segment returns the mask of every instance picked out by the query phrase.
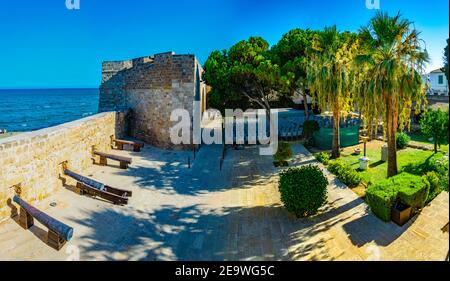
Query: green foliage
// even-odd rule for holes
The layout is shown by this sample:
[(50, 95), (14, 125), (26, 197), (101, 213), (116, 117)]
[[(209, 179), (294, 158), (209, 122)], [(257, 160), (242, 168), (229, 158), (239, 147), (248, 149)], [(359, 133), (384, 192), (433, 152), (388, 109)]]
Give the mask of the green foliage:
[(424, 175), (428, 172), (432, 171), (436, 172), (440, 172), (444, 173), (448, 168), (448, 159), (446, 160), (445, 156), (444, 156), (437, 154), (433, 154), (424, 161), (422, 161), (406, 165), (403, 169), (403, 171), (409, 173), (417, 175)]
[(425, 177), (414, 175), (407, 173), (402, 173), (395, 176), (378, 182), (370, 186), (369, 187), (366, 192), (366, 201), (374, 214), (384, 221), (389, 221), (391, 216), (391, 209), (393, 205), (397, 200), (412, 207), (414, 209), (419, 209), (423, 207), (428, 197), (430, 186), (430, 184)]
[(409, 135), (404, 132), (398, 132), (396, 135), (396, 145), (397, 149), (402, 149), (406, 148), (410, 140), (410, 139)]
[(373, 185), (369, 186), (366, 192), (365, 200), (370, 207), (373, 213), (378, 217), (384, 221), (390, 221), (391, 217), (391, 209), (396, 199), (398, 192), (389, 179), (386, 179)]
[(298, 217), (303, 217), (317, 213), (318, 209), (325, 204), (327, 197), (326, 197), (328, 181), (318, 166), (310, 165), (306, 165), (299, 168), (290, 168), (284, 171), (280, 174), (279, 189), (281, 196), (281, 200), (289, 212), (293, 212)]
[(414, 209), (422, 209), (428, 197), (430, 187), (430, 183), (423, 177), (406, 173), (402, 173), (390, 179), (398, 189), (398, 198), (401, 202), (410, 206)]
[(428, 137), (432, 137), (434, 141), (435, 154), (437, 151), (437, 147), (443, 144), (449, 143), (448, 142), (449, 118), (449, 114), (448, 107), (446, 111), (444, 111), (439, 108), (435, 110), (432, 108), (428, 108), (422, 115), (420, 121), (420, 125), (422, 133)]
[[(366, 27), (361, 28), (359, 36), (362, 43), (361, 52), (356, 61), (361, 63), (355, 84), (356, 91), (360, 96), (359, 101), (367, 100), (369, 104), (362, 102), (361, 111), (362, 115), (378, 120), (384, 117), (386, 137), (389, 141), (388, 145), (389, 153), (396, 156), (395, 134), (398, 128), (402, 129), (410, 124), (410, 115), (412, 106), (415, 102), (418, 112), (426, 93), (420, 71), (429, 59), (427, 52), (421, 46), (420, 32), (415, 29), (413, 22), (401, 17), (400, 13), (391, 17), (385, 12), (377, 12)], [(388, 176), (394, 176), (397, 172), (396, 160), (390, 159), (388, 163)], [(367, 120), (370, 124), (373, 120)]]
[(430, 189), (428, 197), (426, 201), (427, 203), (432, 201), (442, 190), (441, 188), (441, 184), (440, 179), (437, 173), (433, 171), (429, 171), (425, 176), (430, 185)]
[(445, 74), (446, 77), (448, 82), (449, 82), (449, 70), (448, 65), (449, 49), (448, 45), (449, 41), (449, 39), (447, 39), (447, 44), (445, 48), (444, 49), (444, 54), (443, 59), (444, 65), (443, 69), (442, 69)]
[(325, 165), (328, 165), (330, 158), (330, 157), (329, 153), (325, 152), (318, 152), (320, 153), (316, 153), (315, 156), (317, 160)]
[(276, 162), (280, 162), (285, 161), (293, 157), (293, 152), (290, 144), (286, 142), (280, 142), (278, 145), (278, 147), (277, 152), (273, 155), (274, 159)]
[[(280, 66), (281, 73), (284, 81), (286, 82), (285, 85), (279, 94), (286, 97), (291, 97), (295, 92), (302, 94), (304, 99), (308, 91), (307, 83), (306, 83), (308, 59), (308, 53), (312, 45), (313, 36), (317, 33), (308, 29), (304, 30), (298, 28), (289, 31), (288, 33), (284, 34), (278, 43), (274, 46), (273, 46), (269, 52), (272, 61)], [(307, 111), (304, 112), (307, 116)]]
[(320, 128), (320, 127), (317, 121), (313, 120), (305, 120), (303, 124), (303, 129), (302, 133), (304, 138), (307, 139), (311, 138), (312, 137), (314, 132), (319, 130)]
[(334, 160), (336, 161), (331, 161), (328, 166), (328, 170), (336, 176), (341, 182), (350, 187), (354, 187), (358, 186), (361, 181), (361, 177), (358, 172), (354, 169), (348, 164), (340, 160)]
[(338, 158), (340, 154), (339, 145), (339, 130), (338, 130), (342, 112), (349, 111), (353, 105), (353, 95), (351, 90), (354, 73), (353, 72), (353, 61), (358, 50), (359, 42), (356, 34), (348, 32), (339, 32), (335, 26), (325, 28), (322, 32), (315, 33), (310, 54), (310, 59), (308, 67), (307, 82), (314, 99), (321, 110), (331, 110), (333, 113), (333, 136), (332, 154), (334, 158)]
[(215, 107), (223, 112), (227, 108), (240, 108), (244, 110), (248, 108), (259, 108), (270, 109), (270, 101), (275, 99), (275, 94), (284, 86), (279, 66), (270, 60), (269, 52), (269, 44), (262, 37), (251, 37), (247, 40), (243, 40), (232, 46), (229, 50), (217, 51), (212, 52), (205, 63), (204, 68), (203, 78), (208, 85), (212, 87), (211, 100), (210, 105)]
[[(436, 174), (439, 180), (439, 188), (438, 194), (442, 190), (448, 191), (449, 181), (449, 161), (447, 156), (442, 156), (435, 154), (423, 161), (407, 165), (403, 169), (403, 171), (409, 173), (417, 175), (425, 175), (428, 177), (429, 174), (433, 175), (432, 173)], [(433, 193), (434, 189), (432, 185), (430, 188), (430, 196), (438, 195)], [(433, 186), (434, 176), (430, 182)]]

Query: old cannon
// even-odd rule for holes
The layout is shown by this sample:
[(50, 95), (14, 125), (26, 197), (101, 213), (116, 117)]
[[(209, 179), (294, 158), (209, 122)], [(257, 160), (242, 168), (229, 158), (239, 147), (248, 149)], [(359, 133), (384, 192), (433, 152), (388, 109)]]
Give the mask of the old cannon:
[(29, 204), (19, 197), (20, 196), (15, 195), (12, 200), (20, 206), (19, 224), (26, 229), (30, 228), (34, 223), (34, 218), (42, 224), (48, 228), (47, 239), (47, 244), (54, 248), (58, 250), (68, 241), (72, 238), (73, 234), (73, 228), (63, 223), (41, 211)]
[(81, 175), (67, 169), (64, 169), (64, 174), (76, 180), (77, 182), (77, 187), (79, 190), (80, 194), (86, 193), (93, 196), (97, 196), (112, 202), (115, 204), (128, 204), (128, 198), (126, 197), (131, 197), (132, 193), (131, 191), (115, 188)]

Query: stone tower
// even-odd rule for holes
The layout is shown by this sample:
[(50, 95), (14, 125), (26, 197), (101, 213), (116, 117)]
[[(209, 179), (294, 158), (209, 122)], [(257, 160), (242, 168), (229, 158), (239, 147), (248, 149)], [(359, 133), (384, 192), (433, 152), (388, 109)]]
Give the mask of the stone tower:
[(99, 112), (125, 110), (130, 110), (130, 132), (131, 136), (161, 148), (175, 148), (170, 139), (170, 129), (174, 124), (170, 120), (171, 112), (175, 109), (187, 109), (192, 116), (194, 100), (200, 101), (202, 111), (205, 107), (206, 97), (206, 85), (201, 81), (202, 67), (194, 55), (176, 55), (172, 51), (151, 56), (122, 61), (107, 61), (102, 64), (102, 83), (100, 88)]

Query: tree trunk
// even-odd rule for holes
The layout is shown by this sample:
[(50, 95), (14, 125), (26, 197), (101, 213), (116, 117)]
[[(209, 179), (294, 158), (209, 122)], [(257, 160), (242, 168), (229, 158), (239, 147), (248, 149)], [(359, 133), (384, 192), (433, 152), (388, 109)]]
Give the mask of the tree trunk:
[(332, 152), (332, 157), (336, 159), (340, 157), (340, 109), (338, 106), (334, 106), (333, 111), (333, 133)]
[(303, 93), (303, 92), (302, 90), (303, 99), (304, 107), (305, 115), (305, 119), (308, 120), (309, 120), (309, 113), (307, 101), (307, 95)]
[(437, 141), (435, 137), (434, 146), (434, 152), (436, 155), (437, 151)]
[(397, 175), (398, 171), (397, 167), (396, 148), (396, 136), (397, 124), (396, 107), (391, 98), (387, 100), (386, 107), (386, 123), (387, 129), (388, 155), (388, 167), (387, 176), (390, 177)]

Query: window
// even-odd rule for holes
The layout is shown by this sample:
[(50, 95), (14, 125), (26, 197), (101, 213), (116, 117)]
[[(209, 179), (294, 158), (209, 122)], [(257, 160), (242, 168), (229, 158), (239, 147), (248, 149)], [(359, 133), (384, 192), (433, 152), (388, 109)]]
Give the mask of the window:
[(438, 84), (443, 84), (443, 75), (439, 75), (438, 78)]

